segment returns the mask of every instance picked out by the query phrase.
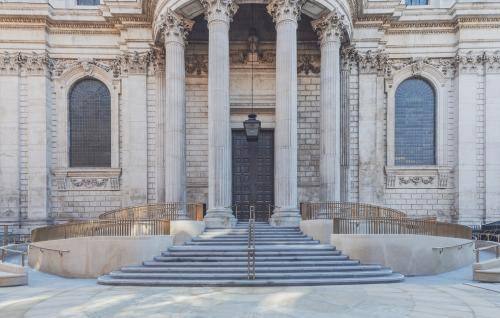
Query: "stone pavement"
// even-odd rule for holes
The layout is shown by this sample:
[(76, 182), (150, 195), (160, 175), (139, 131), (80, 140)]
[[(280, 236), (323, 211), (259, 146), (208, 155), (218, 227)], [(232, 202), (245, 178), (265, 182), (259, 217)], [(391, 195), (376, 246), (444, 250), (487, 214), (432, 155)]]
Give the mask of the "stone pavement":
[(313, 318), (332, 317), (478, 317), (491, 318), (500, 316), (500, 284), (480, 284), (471, 281), (470, 266), (461, 270), (446, 274), (430, 277), (408, 278), (402, 283), (391, 284), (305, 287), (219, 288), (188, 288), (114, 287), (97, 285), (94, 280), (66, 279), (30, 270), (30, 286), (4, 288), (0, 290), (0, 317), (10, 318), (21, 317), (40, 317), (44, 318), (67, 317), (180, 317), (185, 318), (198, 317), (237, 318), (270, 317), (274, 318), (287, 317)]

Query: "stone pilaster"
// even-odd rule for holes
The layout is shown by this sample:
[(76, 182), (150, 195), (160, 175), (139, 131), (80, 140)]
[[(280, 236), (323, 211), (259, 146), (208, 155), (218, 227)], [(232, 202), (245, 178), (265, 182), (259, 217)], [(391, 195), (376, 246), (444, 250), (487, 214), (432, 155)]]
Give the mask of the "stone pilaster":
[(275, 209), (270, 223), (275, 226), (298, 226), (300, 219), (298, 206), (297, 179), (297, 34), (297, 22), (299, 18), (303, 2), (298, 0), (271, 0), (267, 6), (268, 11), (276, 24), (277, 37), (276, 42), (276, 72), (275, 141)]
[(162, 17), (162, 23), (160, 27), (164, 35), (165, 55), (165, 71), (166, 89), (164, 118), (165, 126), (164, 144), (165, 166), (165, 202), (185, 202), (186, 184), (186, 128), (185, 105), (186, 101), (185, 94), (185, 61), (184, 56), (186, 36), (192, 28), (194, 22), (183, 18), (170, 10)]
[(317, 32), (320, 39), (321, 51), (320, 118), (320, 172), (321, 186), (320, 201), (340, 201), (340, 144), (341, 146), (340, 117), (341, 102), (340, 95), (340, 55), (341, 37), (345, 27), (343, 23), (343, 16), (339, 15), (336, 11), (332, 11), (331, 13), (319, 19), (312, 22), (312, 26)]
[(231, 171), (231, 138), (229, 92), (229, 28), (232, 17), (239, 7), (231, 0), (202, 0), (201, 2), (205, 9), (205, 16), (208, 22), (209, 36), (208, 94), (208, 128), (209, 158), (208, 162), (209, 176), (208, 184), (209, 190), (208, 209), (205, 221), (207, 227), (232, 227), (236, 222), (231, 209), (232, 194), (231, 189), (232, 176)]

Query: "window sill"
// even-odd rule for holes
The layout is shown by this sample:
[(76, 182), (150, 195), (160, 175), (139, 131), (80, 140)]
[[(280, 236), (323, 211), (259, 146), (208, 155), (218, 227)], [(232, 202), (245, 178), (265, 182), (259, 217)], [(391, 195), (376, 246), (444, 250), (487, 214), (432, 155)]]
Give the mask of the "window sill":
[(442, 189), (449, 188), (451, 185), (450, 179), (451, 167), (441, 166), (385, 166), (386, 180), (386, 187), (389, 188), (432, 189)]
[(105, 167), (101, 168), (95, 167), (90, 168), (72, 168), (54, 169), (52, 172), (56, 185), (56, 189), (60, 191), (120, 191), (120, 182), (121, 168), (109, 168)]

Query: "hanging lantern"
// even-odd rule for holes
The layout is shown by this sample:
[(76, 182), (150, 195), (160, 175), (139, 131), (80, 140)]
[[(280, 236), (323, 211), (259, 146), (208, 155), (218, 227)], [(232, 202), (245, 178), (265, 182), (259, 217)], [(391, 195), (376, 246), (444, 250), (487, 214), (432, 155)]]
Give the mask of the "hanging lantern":
[(257, 115), (252, 113), (248, 115), (248, 119), (244, 121), (244, 127), (247, 139), (247, 141), (257, 141), (258, 139), (259, 134), (261, 126), (261, 122), (260, 121), (256, 119)]

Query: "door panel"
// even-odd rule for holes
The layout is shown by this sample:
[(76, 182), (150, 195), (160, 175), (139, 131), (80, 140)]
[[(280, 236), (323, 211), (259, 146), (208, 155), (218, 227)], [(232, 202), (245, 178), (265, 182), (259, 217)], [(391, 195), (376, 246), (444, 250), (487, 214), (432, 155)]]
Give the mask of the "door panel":
[(244, 130), (233, 130), (232, 135), (232, 197), (234, 209), (238, 209), (238, 219), (243, 220), (248, 219), (250, 205), (256, 206), (256, 220), (268, 220), (269, 206), (274, 204), (274, 130), (261, 130), (257, 143), (252, 146), (246, 139)]

